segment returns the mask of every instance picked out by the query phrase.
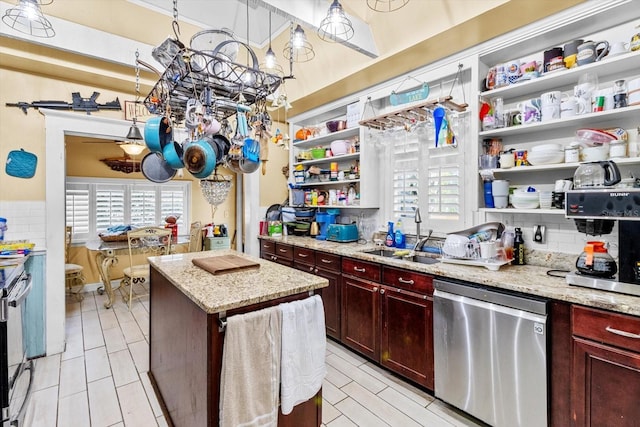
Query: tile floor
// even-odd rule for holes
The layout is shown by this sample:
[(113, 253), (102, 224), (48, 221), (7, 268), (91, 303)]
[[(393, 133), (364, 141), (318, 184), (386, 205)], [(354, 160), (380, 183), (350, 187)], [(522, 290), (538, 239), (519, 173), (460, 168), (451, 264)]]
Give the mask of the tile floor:
[[(90, 291), (81, 303), (68, 296), (66, 325), (67, 345), (65, 352), (36, 360), (36, 376), (32, 391), (32, 396), (25, 413), (25, 427), (68, 427), (129, 426), (133, 427), (166, 426), (167, 422), (161, 411), (147, 375), (148, 367), (148, 298), (136, 299), (130, 312), (119, 296), (113, 308), (108, 310), (103, 307), (104, 297)], [(428, 426), (481, 426), (449, 406), (381, 369), (333, 341), (328, 341), (327, 358), (328, 373), (323, 386), (323, 427)]]

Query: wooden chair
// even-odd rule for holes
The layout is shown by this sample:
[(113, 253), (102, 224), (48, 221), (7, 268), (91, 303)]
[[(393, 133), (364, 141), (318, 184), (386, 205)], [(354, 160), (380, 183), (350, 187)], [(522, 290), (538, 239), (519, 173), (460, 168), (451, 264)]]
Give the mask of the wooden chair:
[(202, 250), (203, 248), (202, 225), (200, 221), (191, 222), (188, 252), (197, 252)]
[[(126, 289), (123, 298), (128, 305), (130, 311), (133, 297), (133, 288), (135, 284), (141, 284), (149, 281), (149, 264), (134, 264), (134, 255), (141, 254), (146, 257), (166, 255), (170, 253), (171, 247), (171, 229), (155, 227), (144, 227), (127, 232), (129, 255), (129, 267), (126, 267), (123, 271), (124, 276), (119, 287), (122, 289), (129, 285), (128, 299)], [(140, 294), (135, 297), (143, 296), (145, 294)]]
[[(72, 239), (72, 226), (66, 226), (65, 237), (66, 241), (65, 250), (65, 285), (70, 294), (75, 294), (77, 300), (80, 301), (84, 299), (83, 291), (85, 283), (85, 279), (83, 273), (83, 266), (76, 264), (69, 263), (69, 255)], [(80, 289), (76, 289), (79, 285)]]

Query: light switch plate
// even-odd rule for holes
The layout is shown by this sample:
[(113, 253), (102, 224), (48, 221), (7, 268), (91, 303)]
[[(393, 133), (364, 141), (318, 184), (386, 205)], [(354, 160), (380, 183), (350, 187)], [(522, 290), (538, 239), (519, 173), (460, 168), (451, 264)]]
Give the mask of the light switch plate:
[(545, 242), (545, 238), (546, 226), (542, 225), (535, 225), (533, 231), (533, 241), (537, 243), (541, 243), (541, 244)]

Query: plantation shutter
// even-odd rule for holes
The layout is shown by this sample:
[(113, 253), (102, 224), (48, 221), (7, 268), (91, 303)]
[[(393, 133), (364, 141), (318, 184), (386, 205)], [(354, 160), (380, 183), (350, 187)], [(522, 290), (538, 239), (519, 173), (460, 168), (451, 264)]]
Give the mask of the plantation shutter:
[(73, 235), (83, 238), (88, 238), (90, 230), (90, 193), (89, 186), (85, 184), (68, 184), (66, 191), (66, 225), (71, 226)]
[(96, 202), (95, 220), (96, 222), (95, 228), (97, 233), (105, 232), (107, 228), (111, 226), (124, 224), (126, 222), (125, 215), (125, 189), (121, 186), (97, 185), (95, 198)]

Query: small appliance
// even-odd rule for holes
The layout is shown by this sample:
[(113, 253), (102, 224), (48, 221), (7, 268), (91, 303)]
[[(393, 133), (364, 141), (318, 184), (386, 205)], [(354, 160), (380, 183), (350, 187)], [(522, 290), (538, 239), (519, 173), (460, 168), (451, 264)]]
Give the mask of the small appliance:
[(335, 224), (336, 220), (336, 215), (331, 213), (325, 212), (318, 212), (316, 215), (316, 221), (320, 224), (320, 228), (319, 232), (316, 236), (316, 239), (321, 240), (327, 240), (327, 235), (328, 229), (331, 224)]
[(31, 276), (25, 272), (22, 263), (6, 264), (6, 259), (0, 267), (0, 426), (23, 427), (24, 411), (33, 379), (34, 366), (31, 360), (26, 359), (26, 342), (23, 335), (23, 322), (25, 307), (25, 301), (32, 287)]
[(565, 209), (566, 217), (574, 219), (578, 230), (588, 235), (610, 234), (618, 220), (618, 242), (619, 254), (617, 274), (604, 278), (600, 271), (595, 274), (589, 274), (588, 269), (581, 268), (579, 264), (583, 258), (582, 253), (577, 263), (578, 272), (568, 274), (566, 279), (568, 284), (587, 287), (640, 296), (640, 188), (611, 188), (601, 187), (592, 189), (571, 190), (566, 192), (566, 198)]
[(358, 241), (359, 237), (358, 229), (356, 223), (350, 224), (330, 224), (328, 227), (326, 240), (330, 241), (339, 242), (354, 242)]

